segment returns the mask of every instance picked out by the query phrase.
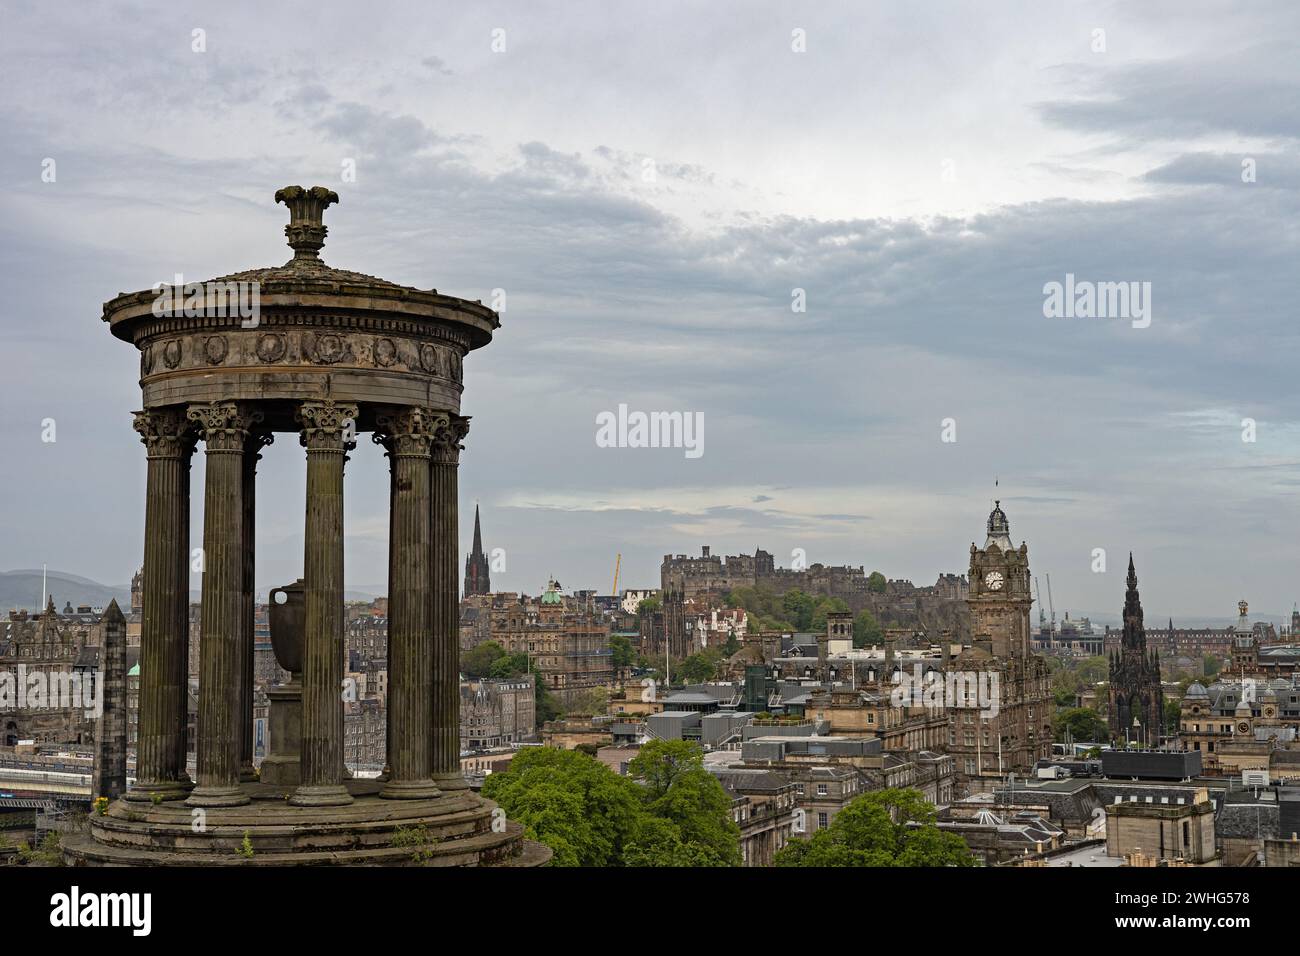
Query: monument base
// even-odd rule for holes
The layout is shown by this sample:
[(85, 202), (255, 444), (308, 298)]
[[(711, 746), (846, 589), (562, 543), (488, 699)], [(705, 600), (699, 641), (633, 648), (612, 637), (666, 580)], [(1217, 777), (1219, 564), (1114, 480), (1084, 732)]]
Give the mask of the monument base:
[(347, 806), (311, 808), (291, 806), (285, 799), (292, 792), (260, 783), (243, 787), (251, 802), (240, 807), (204, 808), (201, 827), (196, 825), (195, 809), (174, 803), (145, 806), (118, 800), (103, 815), (91, 814), (88, 831), (64, 839), (64, 856), (69, 865), (182, 866), (392, 865), (461, 866), (538, 866), (550, 861), (550, 848), (524, 839), (521, 825), (503, 820), (494, 803), (468, 790), (425, 800), (392, 800), (379, 797), (379, 784), (371, 779), (347, 782), (354, 801)]

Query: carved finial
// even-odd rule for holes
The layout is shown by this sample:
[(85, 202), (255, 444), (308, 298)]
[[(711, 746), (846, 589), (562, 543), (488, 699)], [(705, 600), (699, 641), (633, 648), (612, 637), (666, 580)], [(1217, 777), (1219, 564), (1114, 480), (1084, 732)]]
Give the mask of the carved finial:
[(283, 202), (289, 207), (291, 215), (290, 222), (285, 228), (285, 234), (294, 253), (294, 260), (317, 260), (327, 234), (327, 228), (323, 224), (323, 213), (327, 207), (340, 201), (337, 192), (322, 186), (315, 186), (308, 189), (295, 185), (282, 188), (275, 193), (275, 202)]

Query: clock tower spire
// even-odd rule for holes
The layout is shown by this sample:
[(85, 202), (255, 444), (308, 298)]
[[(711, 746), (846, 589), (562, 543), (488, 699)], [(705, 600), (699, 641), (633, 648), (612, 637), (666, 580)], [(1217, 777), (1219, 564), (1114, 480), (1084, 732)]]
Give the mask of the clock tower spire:
[(971, 613), (973, 639), (977, 642), (987, 641), (994, 657), (1027, 657), (1030, 652), (1030, 611), (1032, 597), (1026, 544), (1015, 547), (1010, 536), (1009, 519), (997, 500), (987, 520), (985, 545), (981, 550), (971, 543), (969, 608)]

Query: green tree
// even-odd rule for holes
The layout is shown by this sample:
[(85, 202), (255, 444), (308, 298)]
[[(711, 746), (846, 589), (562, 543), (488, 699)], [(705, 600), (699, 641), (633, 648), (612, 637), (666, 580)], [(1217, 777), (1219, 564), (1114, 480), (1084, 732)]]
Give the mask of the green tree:
[(740, 863), (739, 831), (730, 817), (730, 800), (716, 779), (704, 769), (699, 746), (681, 741), (656, 741), (644, 746), (630, 769), (641, 783), (618, 775), (585, 753), (536, 747), (520, 751), (507, 771), (490, 775), (484, 783), (483, 795), (498, 802), (508, 818), (524, 825), (526, 836), (544, 843), (554, 851), (552, 866), (732, 866)]
[(612, 653), (612, 663), (615, 668), (621, 668), (631, 666), (634, 662), (635, 657), (631, 641), (627, 636), (620, 634), (612, 634), (608, 642)]
[(1203, 661), (1203, 671), (1205, 677), (1215, 677), (1220, 672), (1222, 665), (1221, 659), (1215, 655), (1211, 654), (1205, 654)]
[(818, 830), (809, 840), (794, 840), (776, 855), (776, 865), (820, 867), (873, 866), (884, 867), (975, 866), (975, 861), (966, 843), (957, 835), (940, 831), (934, 823), (935, 811), (917, 790), (892, 788), (863, 794), (838, 813), (829, 828)]
[(490, 676), (493, 664), (499, 659), (505, 657), (505, 652), (499, 643), (492, 641), (488, 641), (461, 653), (461, 670), (467, 677), (478, 679)]
[(1053, 718), (1053, 727), (1054, 739), (1058, 742), (1064, 741), (1067, 729), (1075, 742), (1101, 741), (1108, 740), (1110, 735), (1106, 722), (1094, 709), (1083, 707), (1069, 707), (1057, 712)]
[(553, 865), (605, 867), (621, 864), (625, 843), (639, 830), (642, 805), (635, 785), (584, 753), (544, 747), (529, 747), (518, 752), (507, 772), (488, 775), (483, 785), (483, 795), (497, 802), (508, 818), (524, 825), (526, 835), (549, 846), (554, 852)]
[(815, 602), (813, 598), (797, 588), (793, 588), (786, 591), (782, 598), (781, 608), (787, 619), (793, 623), (795, 631), (807, 631), (811, 628)]
[(644, 745), (628, 767), (629, 775), (642, 784), (645, 805), (650, 814), (675, 825), (681, 844), (699, 846), (723, 865), (734, 866), (740, 863), (739, 830), (730, 815), (731, 800), (716, 778), (703, 767), (703, 749), (693, 742), (653, 740)]
[(868, 590), (877, 593), (885, 593), (887, 589), (887, 579), (880, 571), (873, 571), (868, 577), (867, 582)]
[(881, 643), (883, 639), (883, 631), (878, 621), (869, 609), (863, 609), (855, 618), (854, 622), (853, 641), (855, 648), (861, 648)]

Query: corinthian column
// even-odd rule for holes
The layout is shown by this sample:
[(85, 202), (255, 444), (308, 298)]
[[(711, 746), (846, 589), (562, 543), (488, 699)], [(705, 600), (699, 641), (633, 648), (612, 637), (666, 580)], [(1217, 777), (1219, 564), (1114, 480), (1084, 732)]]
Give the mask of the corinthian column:
[(459, 627), (458, 580), (458, 491), (457, 472), (461, 443), (469, 429), (469, 418), (453, 415), (437, 432), (432, 454), (432, 546), (433, 704), (432, 767), (434, 780), (441, 790), (468, 789), (468, 784), (460, 770), (459, 723)]
[(261, 457), (259, 449), (272, 443), (274, 436), (266, 431), (251, 435), (245, 449), (242, 478), (243, 486), (243, 583), (238, 655), (240, 669), (239, 778), (246, 783), (256, 779), (253, 763), (254, 640), (256, 608), (255, 595), (255, 567), (256, 467)]
[(197, 766), (198, 784), (186, 802), (193, 806), (215, 807), (244, 805), (250, 801), (239, 785), (239, 740), (241, 665), (239, 658), (244, 581), (244, 456), (252, 427), (262, 420), (262, 413), (241, 402), (219, 402), (190, 406), (187, 416), (196, 423), (205, 445), (206, 465), (204, 512), (202, 602), (200, 642), (200, 688)]
[(188, 482), (189, 460), (194, 447), (190, 424), (183, 409), (169, 408), (135, 413), (134, 425), (147, 449), (147, 477), (139, 704), (139, 723), (136, 782), (125, 796), (129, 801), (177, 800), (186, 796), (192, 785), (186, 772), (187, 668), (188, 636), (188, 531), (189, 509)]
[(390, 459), (391, 492), (388, 660), (389, 675), (387, 748), (389, 776), (379, 795), (397, 799), (430, 798), (441, 794), (431, 778), (432, 643), (429, 617), (431, 606), (430, 583), (430, 452), (437, 428), (446, 426), (448, 417), (417, 406), (377, 418)]
[(343, 782), (343, 712), (342, 689), (344, 644), (343, 475), (346, 449), (354, 444), (357, 406), (328, 400), (302, 402), (297, 413), (302, 426), (301, 441), (307, 450), (307, 474), (304, 579), (305, 585), (302, 716), (301, 783), (289, 801), (298, 806), (336, 806), (353, 802)]

